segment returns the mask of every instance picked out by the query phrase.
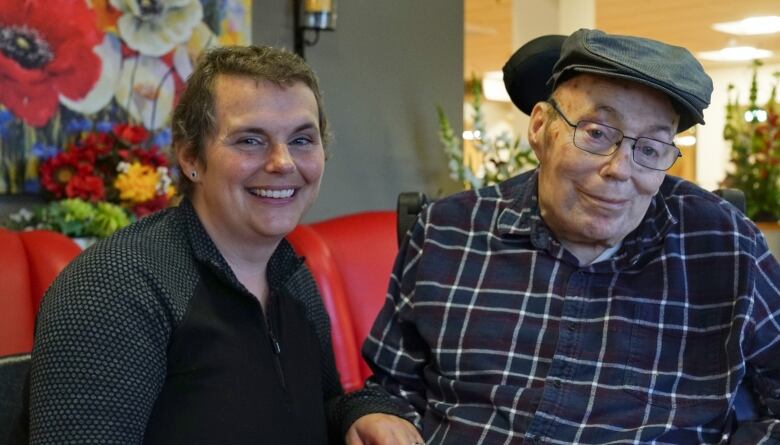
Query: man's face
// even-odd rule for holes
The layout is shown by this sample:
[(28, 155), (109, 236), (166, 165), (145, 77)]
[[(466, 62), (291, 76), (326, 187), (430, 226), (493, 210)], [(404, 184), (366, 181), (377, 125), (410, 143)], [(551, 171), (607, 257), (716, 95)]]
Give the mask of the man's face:
[[(632, 141), (625, 139), (616, 152), (609, 156), (600, 156), (583, 151), (573, 144), (574, 129), (550, 109), (550, 104), (540, 103), (533, 109), (529, 131), (529, 139), (540, 162), (538, 196), (543, 219), (559, 240), (569, 247), (576, 246), (598, 250), (614, 245), (637, 227), (664, 178), (665, 172), (648, 169), (633, 162), (631, 149)], [(585, 120), (601, 123), (620, 129), (628, 138), (643, 136), (671, 143), (679, 118), (667, 97), (661, 93), (637, 83), (590, 75), (578, 75), (560, 85), (554, 93), (554, 97), (564, 115), (573, 123)]]
[(264, 81), (256, 81), (248, 77), (219, 75), (214, 85), (216, 125), (213, 135), (206, 141), (204, 149), (205, 163), (190, 160), (190, 164), (197, 172), (192, 198), (193, 203), (209, 233), (219, 245), (250, 246), (267, 241), (276, 242), (293, 229), (317, 197), (324, 168), (324, 151), (320, 135), (318, 110), (315, 96), (305, 84), (297, 83), (283, 87)]

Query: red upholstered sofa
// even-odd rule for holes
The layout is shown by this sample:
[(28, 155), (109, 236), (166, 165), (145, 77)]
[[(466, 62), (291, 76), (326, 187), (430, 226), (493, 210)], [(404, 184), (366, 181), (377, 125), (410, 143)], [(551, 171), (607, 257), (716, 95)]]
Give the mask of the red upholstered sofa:
[(365, 379), (372, 373), (360, 356), (360, 350), (378, 312), (384, 302), (391, 269), (397, 250), (395, 211), (376, 211), (351, 214), (307, 225), (301, 225), (287, 237), (300, 256), (304, 257), (318, 285), (332, 322), (332, 339), (336, 361), (345, 391), (351, 391), (361, 388)]
[(15, 232), (0, 228), (0, 356), (31, 352), (33, 337), (34, 317), (43, 294), (60, 270), (81, 252), (81, 248), (69, 238), (59, 233), (42, 230)]
[[(392, 264), (397, 251), (396, 238), (396, 211), (378, 211), (352, 214), (298, 227), (288, 238), (299, 255), (304, 256), (316, 280), (332, 322), (332, 340), (337, 364), (345, 390), (352, 391), (360, 388), (370, 371), (360, 356), (360, 348), (384, 299)], [(47, 231), (13, 232), (0, 228), (0, 356), (31, 352), (33, 336), (34, 317), (43, 294), (59, 271), (82, 250), (72, 240), (58, 233)]]

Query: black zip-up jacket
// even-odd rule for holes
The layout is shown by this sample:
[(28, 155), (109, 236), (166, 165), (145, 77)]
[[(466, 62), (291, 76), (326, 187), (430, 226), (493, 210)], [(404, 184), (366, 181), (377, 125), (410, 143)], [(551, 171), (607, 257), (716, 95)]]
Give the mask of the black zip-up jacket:
[[(93, 246), (71, 263), (55, 281), (44, 298), (37, 321), (30, 379), (29, 435), (31, 444), (91, 443), (112, 444), (321, 444), (342, 442), (346, 428), (362, 412), (397, 412), (386, 400), (367, 391), (343, 397), (333, 357), (329, 321), (311, 275), (286, 241), (282, 241), (270, 259), (267, 274), (272, 294), (265, 317), (257, 299), (241, 285), (205, 231), (190, 203), (185, 200), (180, 206), (151, 215)], [(352, 416), (340, 406), (348, 398)]]

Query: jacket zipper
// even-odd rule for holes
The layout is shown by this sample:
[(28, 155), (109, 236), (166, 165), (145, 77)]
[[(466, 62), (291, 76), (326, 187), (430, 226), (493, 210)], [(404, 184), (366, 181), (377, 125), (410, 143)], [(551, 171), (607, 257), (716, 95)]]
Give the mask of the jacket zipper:
[(277, 373), (281, 381), (282, 388), (286, 391), (287, 390), (286, 383), (280, 360), (281, 350), (280, 344), (277, 339), (272, 328), (269, 320), (268, 327), (268, 332), (269, 338), (274, 356), (274, 360)]

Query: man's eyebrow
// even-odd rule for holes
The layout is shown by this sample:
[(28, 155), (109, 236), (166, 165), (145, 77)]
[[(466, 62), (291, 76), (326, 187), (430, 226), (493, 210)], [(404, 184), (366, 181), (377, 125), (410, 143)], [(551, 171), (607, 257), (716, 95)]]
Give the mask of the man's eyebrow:
[[(597, 104), (592, 111), (595, 112), (605, 112), (611, 114), (615, 116), (619, 119), (622, 119), (622, 113), (610, 106), (605, 104)], [(664, 124), (656, 124), (646, 130), (650, 133), (664, 132), (672, 136), (675, 134), (673, 126)]]

